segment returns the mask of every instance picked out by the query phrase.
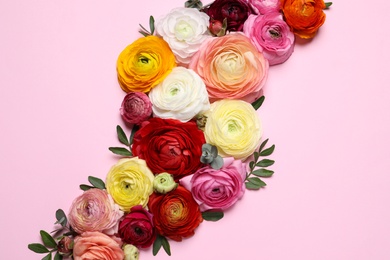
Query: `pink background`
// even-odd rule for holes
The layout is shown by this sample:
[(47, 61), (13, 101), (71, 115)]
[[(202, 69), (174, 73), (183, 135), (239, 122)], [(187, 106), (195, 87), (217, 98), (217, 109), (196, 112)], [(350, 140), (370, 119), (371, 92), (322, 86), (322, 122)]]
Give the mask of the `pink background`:
[[(246, 192), (243, 199), (230, 210), (221, 221), (215, 223), (205, 222), (197, 229), (195, 236), (181, 243), (171, 242), (172, 256), (168, 258), (163, 251), (155, 258), (149, 249), (141, 252), (141, 259), (320, 259), (390, 259), (390, 150), (390, 93), (388, 13), (390, 2), (383, 0), (373, 2), (359, 1), (334, 1), (332, 8), (326, 11), (327, 19), (316, 38), (310, 42), (297, 44), (294, 53), (286, 63), (271, 68), (265, 90), (266, 100), (259, 113), (265, 128), (264, 137), (276, 144), (275, 158), (275, 176), (267, 180), (268, 187), (256, 192)], [(159, 17), (175, 7), (183, 5), (184, 0), (105, 1), (89, 0), (78, 1), (40, 0), (34, 1), (0, 1), (0, 151), (1, 193), (0, 250), (2, 259), (40, 259), (44, 257), (27, 250), (27, 244), (39, 241), (39, 229), (51, 231), (55, 220), (54, 213), (59, 207), (67, 211), (73, 199), (81, 194), (78, 185), (87, 182), (87, 176), (92, 175), (104, 179), (109, 168), (119, 159), (106, 148), (119, 145), (115, 130), (117, 124), (123, 125), (118, 112), (124, 94), (117, 83), (115, 66), (117, 57), (123, 48), (140, 36), (137, 32), (139, 23), (147, 25), (150, 14)]]

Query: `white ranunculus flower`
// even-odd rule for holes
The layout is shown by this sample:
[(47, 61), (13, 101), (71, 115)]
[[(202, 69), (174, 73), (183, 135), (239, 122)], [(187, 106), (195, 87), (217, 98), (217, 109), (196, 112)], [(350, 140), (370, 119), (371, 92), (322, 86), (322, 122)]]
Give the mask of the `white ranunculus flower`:
[(203, 12), (198, 11), (196, 8), (186, 8), (176, 8), (172, 10), (165, 16), (156, 23), (156, 28), (157, 34), (161, 36), (169, 45), (175, 55), (177, 61), (180, 65), (185, 66), (190, 62), (191, 58), (198, 50), (201, 43), (207, 38), (212, 37), (208, 31), (209, 21), (209, 16)]
[(193, 70), (182, 67), (175, 67), (169, 75), (159, 84), (150, 91), (149, 96), (152, 106), (154, 116), (165, 119), (167, 118), (171, 118), (186, 122), (190, 120), (200, 113), (209, 109), (210, 105), (208, 97), (208, 93), (205, 85), (201, 78)]

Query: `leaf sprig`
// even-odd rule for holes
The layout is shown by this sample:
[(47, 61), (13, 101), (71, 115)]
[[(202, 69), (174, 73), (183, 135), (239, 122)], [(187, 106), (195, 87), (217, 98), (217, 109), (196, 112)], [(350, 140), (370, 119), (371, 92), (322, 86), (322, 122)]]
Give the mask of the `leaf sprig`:
[(40, 233), (43, 244), (39, 243), (32, 243), (28, 245), (28, 248), (34, 252), (37, 253), (43, 254), (48, 253), (45, 257), (42, 258), (42, 260), (50, 260), (52, 259), (52, 255), (55, 251), (54, 260), (61, 260), (64, 258), (63, 257), (57, 250), (58, 245), (54, 238), (48, 233), (46, 231), (42, 230), (41, 229)]
[(121, 126), (117, 125), (116, 129), (117, 133), (118, 140), (123, 144), (127, 146), (126, 148), (122, 147), (109, 147), (108, 149), (115, 154), (123, 156), (133, 156), (132, 152), (131, 151), (131, 146), (133, 142), (133, 138), (135, 133), (139, 128), (138, 126), (134, 125), (131, 132), (130, 136), (128, 138)]
[(155, 21), (153, 16), (150, 16), (149, 20), (149, 24), (150, 30), (148, 30), (143, 26), (140, 24), (138, 25), (142, 28), (139, 31), (139, 33), (146, 37), (149, 36), (153, 35), (155, 30)]
[(95, 188), (102, 189), (102, 190), (106, 189), (105, 184), (102, 180), (96, 177), (90, 176), (88, 176), (88, 181), (89, 181), (91, 185), (82, 184), (80, 185), (80, 189), (84, 191), (88, 190), (92, 188)]
[(167, 239), (163, 236), (159, 234), (158, 233), (155, 242), (154, 240), (153, 247), (153, 253), (154, 257), (159, 251), (161, 247), (163, 247), (166, 253), (170, 256), (171, 256), (170, 245)]
[[(270, 155), (274, 152), (275, 146), (274, 144), (268, 148), (264, 149), (269, 139), (265, 139), (267, 140), (263, 141), (258, 150), (258, 151), (254, 152), (254, 160), (249, 163), (250, 171), (246, 174), (245, 183), (246, 188), (252, 190), (258, 190), (263, 187), (267, 184), (258, 177), (270, 177), (273, 175), (274, 171), (266, 169), (268, 167), (274, 164), (275, 160), (265, 159), (260, 158), (265, 157)], [(251, 177), (253, 175), (256, 177)]]

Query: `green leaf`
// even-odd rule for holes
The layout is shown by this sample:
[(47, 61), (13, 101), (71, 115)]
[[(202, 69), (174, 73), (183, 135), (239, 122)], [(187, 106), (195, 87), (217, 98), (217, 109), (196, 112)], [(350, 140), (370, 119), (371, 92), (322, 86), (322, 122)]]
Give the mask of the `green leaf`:
[(273, 165), (275, 161), (274, 160), (264, 159), (262, 160), (255, 165), (258, 167), (267, 167)]
[(61, 224), (63, 227), (67, 225), (67, 217), (65, 213), (62, 209), (59, 209), (57, 210), (55, 215), (56, 215), (57, 222), (55, 223)]
[(250, 169), (253, 170), (255, 166), (255, 162), (254, 161), (250, 161), (249, 164)]
[(33, 244), (29, 244), (28, 247), (31, 250), (36, 253), (48, 253), (49, 251), (45, 246), (39, 243), (31, 243)]
[(132, 154), (128, 149), (120, 147), (109, 147), (109, 150), (115, 154), (121, 155), (124, 156), (132, 156)]
[(168, 241), (163, 235), (161, 240), (162, 244), (162, 245), (166, 253), (170, 256), (171, 256), (170, 246)]
[(256, 185), (250, 182), (245, 182), (245, 185), (247, 189), (252, 190), (258, 190), (262, 187), (257, 185)]
[(92, 188), (95, 188), (93, 186), (85, 185), (86, 184), (82, 184), (79, 186), (81, 190), (86, 191)]
[(126, 145), (129, 146), (129, 143), (126, 135), (124, 131), (121, 127), (122, 126), (117, 125), (116, 130), (117, 130), (117, 134), (118, 138), (121, 143)]
[(141, 30), (137, 31), (145, 37), (149, 36), (149, 34)]
[(209, 221), (217, 221), (223, 218), (224, 214), (222, 211), (204, 211), (206, 212), (202, 212), (202, 216), (204, 220)]
[(252, 174), (260, 177), (269, 177), (273, 175), (274, 171), (269, 170), (265, 169), (261, 168), (263, 169), (258, 169), (252, 172)]
[(272, 146), (264, 150), (260, 153), (260, 156), (267, 156), (271, 155), (274, 151), (275, 147), (275, 145), (272, 145)]
[(261, 106), (263, 103), (265, 99), (265, 96), (261, 96), (259, 99), (255, 100), (252, 104), (253, 108), (256, 110), (261, 107)]
[(155, 25), (154, 17), (152, 16), (150, 16), (149, 23), (151, 35), (153, 35), (155, 30), (155, 26), (154, 23)]
[(88, 180), (94, 187), (101, 189), (106, 189), (105, 184), (101, 179), (91, 176), (90, 177), (89, 175)]
[(252, 178), (248, 178), (248, 181), (253, 184), (260, 187), (266, 186), (266, 183), (262, 181), (262, 180), (257, 177), (250, 177)]
[(331, 2), (325, 2), (325, 9), (327, 9), (334, 3)]
[(258, 159), (260, 154), (258, 153), (260, 152), (254, 152), (253, 156), (254, 154), (254, 161), (256, 162)]
[(55, 255), (54, 260), (62, 260), (63, 258), (63, 257), (57, 250), (57, 253)]
[(129, 141), (130, 146), (133, 142), (134, 135), (139, 128), (139, 126), (135, 125), (134, 125), (132, 129), (131, 134), (129, 140)]
[(40, 233), (43, 243), (47, 248), (53, 248), (57, 247), (57, 244), (51, 235), (46, 232), (47, 231), (41, 230)]
[(52, 253), (51, 252), (43, 258), (41, 259), (44, 260), (51, 260), (52, 258)]
[(269, 139), (267, 139), (263, 141), (259, 148), (259, 152), (261, 152), (263, 148), (264, 148), (267, 143)]
[(162, 236), (161, 236), (158, 234), (155, 241), (154, 240), (153, 247), (153, 254), (154, 256), (157, 255), (157, 254), (159, 251), (162, 245)]

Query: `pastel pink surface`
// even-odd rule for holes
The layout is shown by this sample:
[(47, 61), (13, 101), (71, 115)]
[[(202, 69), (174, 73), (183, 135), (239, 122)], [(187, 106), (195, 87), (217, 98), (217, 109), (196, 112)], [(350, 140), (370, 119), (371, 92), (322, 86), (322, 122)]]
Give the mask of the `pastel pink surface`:
[[(334, 1), (332, 7), (326, 11), (327, 19), (317, 36), (309, 42), (298, 41), (293, 54), (284, 64), (271, 67), (264, 91), (266, 100), (259, 112), (264, 128), (264, 137), (276, 144), (274, 176), (266, 181), (268, 186), (260, 191), (247, 191), (242, 199), (218, 222), (204, 222), (196, 231), (195, 236), (180, 243), (171, 242), (172, 256), (168, 258), (163, 251), (153, 258), (151, 250), (141, 251), (141, 259), (305, 259), (390, 259), (390, 192), (389, 155), (390, 137), (390, 76), (388, 68), (390, 37), (387, 32), (389, 1), (379, 0), (375, 12), (369, 11), (368, 2), (360, 0), (352, 4), (345, 1)], [(74, 198), (81, 194), (78, 185), (86, 182), (89, 174), (104, 179), (108, 171), (118, 158), (106, 149), (119, 144), (116, 138), (115, 126), (122, 123), (119, 112), (120, 105), (125, 94), (118, 85), (115, 68), (116, 59), (122, 49), (140, 36), (137, 32), (139, 23), (147, 25), (150, 14), (157, 18), (175, 7), (183, 5), (184, 0), (160, 1), (156, 0), (134, 1), (41, 1), (2, 1), (0, 20), (0, 162), (1, 182), (0, 250), (2, 259), (40, 259), (45, 255), (38, 255), (27, 249), (27, 244), (40, 241), (39, 230), (51, 231), (54, 227), (54, 213), (60, 207), (67, 212)]]

